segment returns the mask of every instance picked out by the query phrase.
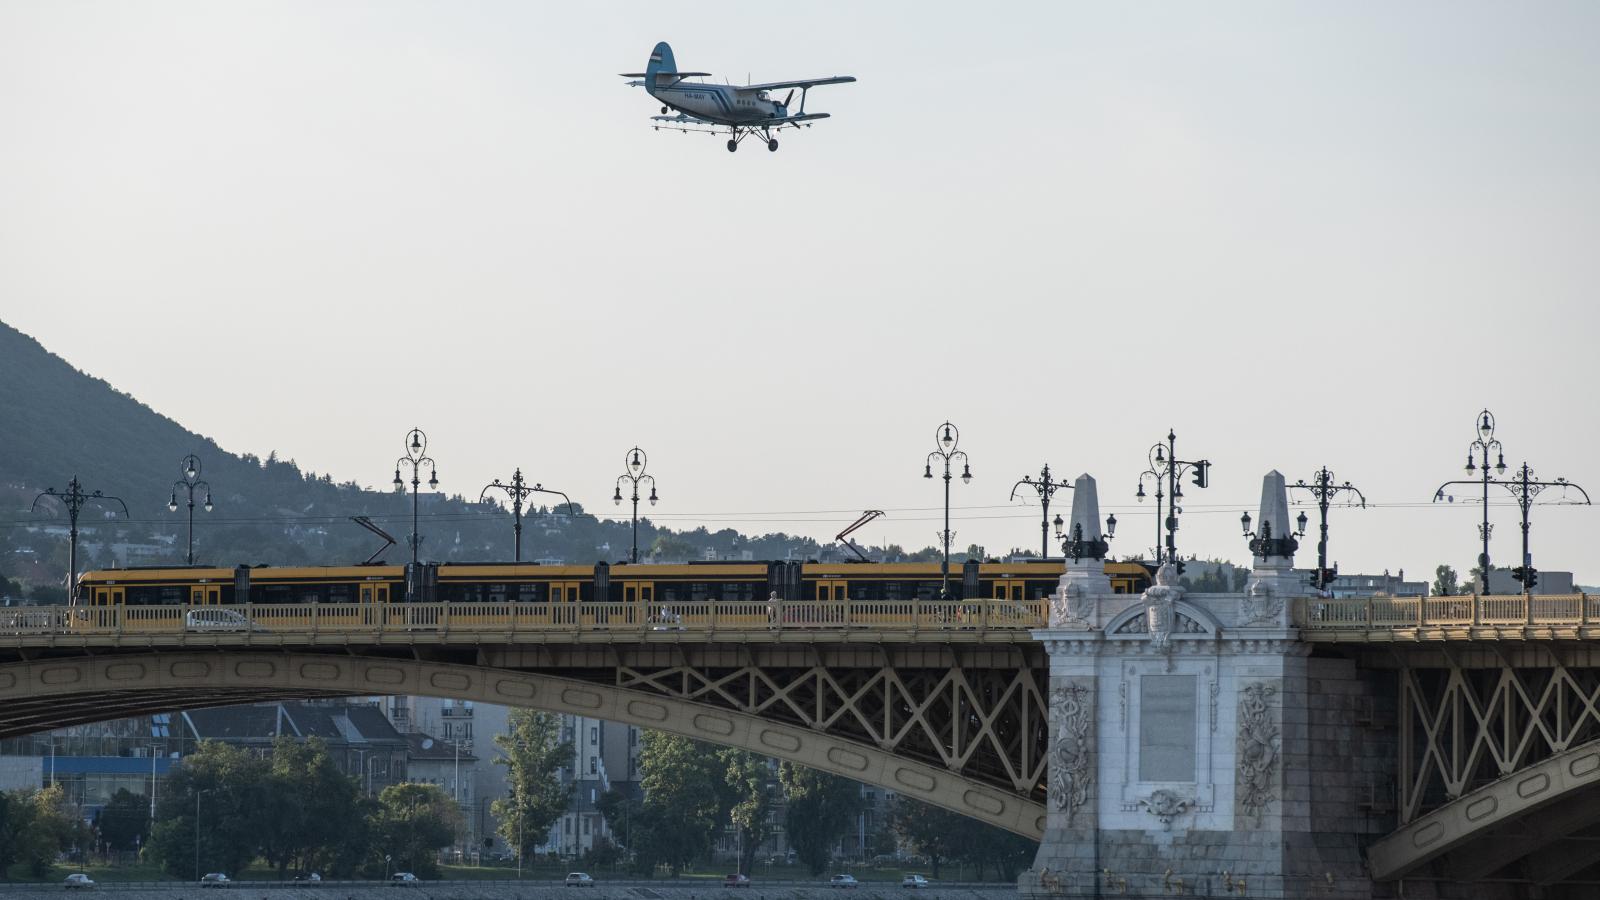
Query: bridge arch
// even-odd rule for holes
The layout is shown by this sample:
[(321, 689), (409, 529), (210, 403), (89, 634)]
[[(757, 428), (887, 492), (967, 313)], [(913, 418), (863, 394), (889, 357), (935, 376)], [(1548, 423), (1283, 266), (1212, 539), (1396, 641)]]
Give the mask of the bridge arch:
[(900, 757), (876, 746), (719, 707), (646, 692), (539, 673), (403, 658), (297, 653), (251, 653), (194, 651), (75, 657), (0, 664), (0, 738), (72, 725), (184, 708), (231, 705), (268, 700), (404, 694), (531, 708), (646, 727), (785, 760), (867, 783), (989, 823), (1038, 841), (1044, 832), (1043, 805), (931, 765)]
[[(1572, 747), (1468, 793), (1412, 821), (1373, 845), (1369, 854), (1373, 878), (1384, 881), (1407, 877), (1437, 862), (1445, 862), (1452, 875), (1472, 880), (1487, 877), (1492, 871), (1525, 858), (1529, 876), (1538, 883), (1553, 883), (1600, 860), (1593, 836), (1572, 837), (1600, 820), (1600, 739)], [(1562, 847), (1569, 840), (1582, 846)]]

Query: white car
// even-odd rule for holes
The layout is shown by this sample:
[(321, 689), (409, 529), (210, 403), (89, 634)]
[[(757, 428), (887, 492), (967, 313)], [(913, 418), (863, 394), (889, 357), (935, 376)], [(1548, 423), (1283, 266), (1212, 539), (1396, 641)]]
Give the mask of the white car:
[(846, 874), (838, 874), (831, 877), (829, 884), (830, 888), (841, 889), (853, 889), (857, 888), (859, 883), (852, 875)]
[(81, 873), (76, 873), (67, 875), (64, 881), (64, 887), (67, 889), (94, 889), (96, 884), (87, 874)]
[(564, 881), (565, 886), (583, 887), (586, 886), (591, 888), (595, 886), (595, 880), (589, 874), (580, 872), (568, 873)]
[(930, 882), (926, 877), (920, 874), (906, 874), (903, 879), (901, 887), (911, 889), (922, 889), (930, 887)]
[(420, 882), (420, 879), (412, 873), (408, 872), (395, 872), (391, 878), (391, 882), (402, 885), (410, 886)]
[(203, 888), (224, 888), (230, 885), (231, 881), (227, 875), (222, 873), (207, 873), (200, 880), (200, 886)]
[(236, 610), (224, 607), (205, 607), (188, 611), (185, 616), (185, 627), (186, 631), (209, 632), (249, 632), (266, 630), (252, 623), (250, 618)]

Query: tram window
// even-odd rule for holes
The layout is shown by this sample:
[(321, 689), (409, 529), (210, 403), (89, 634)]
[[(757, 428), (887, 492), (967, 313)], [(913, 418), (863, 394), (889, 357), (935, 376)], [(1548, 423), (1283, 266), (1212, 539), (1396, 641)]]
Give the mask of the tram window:
[(505, 602), (508, 587), (504, 584), (491, 584), (488, 589), (489, 594), (488, 598), (488, 602), (493, 603), (501, 603)]
[(181, 604), (185, 602), (184, 589), (179, 587), (162, 587), (160, 591), (158, 602), (162, 605), (170, 605)]
[(344, 584), (337, 584), (328, 586), (327, 591), (326, 602), (333, 603), (347, 603), (351, 602), (351, 586)]
[(703, 602), (709, 599), (709, 584), (700, 582), (690, 584), (690, 600), (694, 602)]
[(543, 584), (519, 584), (517, 601), (525, 603), (534, 602), (544, 602), (546, 598), (546, 592), (547, 586)]

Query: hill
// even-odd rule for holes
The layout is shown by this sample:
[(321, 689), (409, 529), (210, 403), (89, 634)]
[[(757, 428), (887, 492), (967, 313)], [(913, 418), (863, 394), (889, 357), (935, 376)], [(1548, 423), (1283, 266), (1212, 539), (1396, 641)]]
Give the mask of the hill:
[[(348, 520), (348, 516), (368, 515), (400, 541), (384, 557), (393, 563), (408, 558), (409, 500), (389, 491), (364, 491), (357, 485), (304, 471), (294, 462), (227, 450), (102, 380), (79, 370), (29, 336), (0, 321), (0, 523), (0, 575), (30, 585), (59, 584), (65, 568), (66, 540), (50, 526), (65, 526), (66, 514), (50, 500), (30, 513), (33, 496), (48, 487), (64, 488), (70, 476), (125, 501), (130, 515), (107, 518), (98, 507), (85, 511), (79, 567), (183, 562), (185, 512), (169, 513), (167, 506), (183, 455), (193, 452), (203, 459), (203, 476), (214, 488), (215, 512), (196, 512), (197, 561), (218, 564), (346, 564), (363, 560), (383, 542)], [(511, 559), (509, 513), (462, 498), (425, 495), (424, 556), (433, 559)], [(553, 558), (575, 563), (622, 559), (628, 546), (628, 524), (581, 514), (571, 517), (540, 507), (525, 528), (524, 559)], [(665, 559), (751, 553), (756, 559), (818, 553), (816, 542), (780, 534), (749, 538), (731, 530), (672, 533), (641, 519), (640, 548), (657, 543)]]

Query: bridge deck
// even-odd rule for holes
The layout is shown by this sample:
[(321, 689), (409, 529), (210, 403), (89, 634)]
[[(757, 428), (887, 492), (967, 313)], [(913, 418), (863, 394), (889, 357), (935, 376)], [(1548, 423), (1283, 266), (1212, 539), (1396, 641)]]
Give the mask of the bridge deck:
[(789, 643), (869, 641), (875, 643), (1013, 643), (1031, 641), (1029, 630), (1045, 625), (1045, 602), (980, 601), (792, 603), (757, 601), (684, 603), (511, 603), (455, 604), (439, 603), (58, 607), (0, 612), (0, 641), (11, 647), (344, 645), (356, 641), (379, 644), (526, 643), (703, 642)]

